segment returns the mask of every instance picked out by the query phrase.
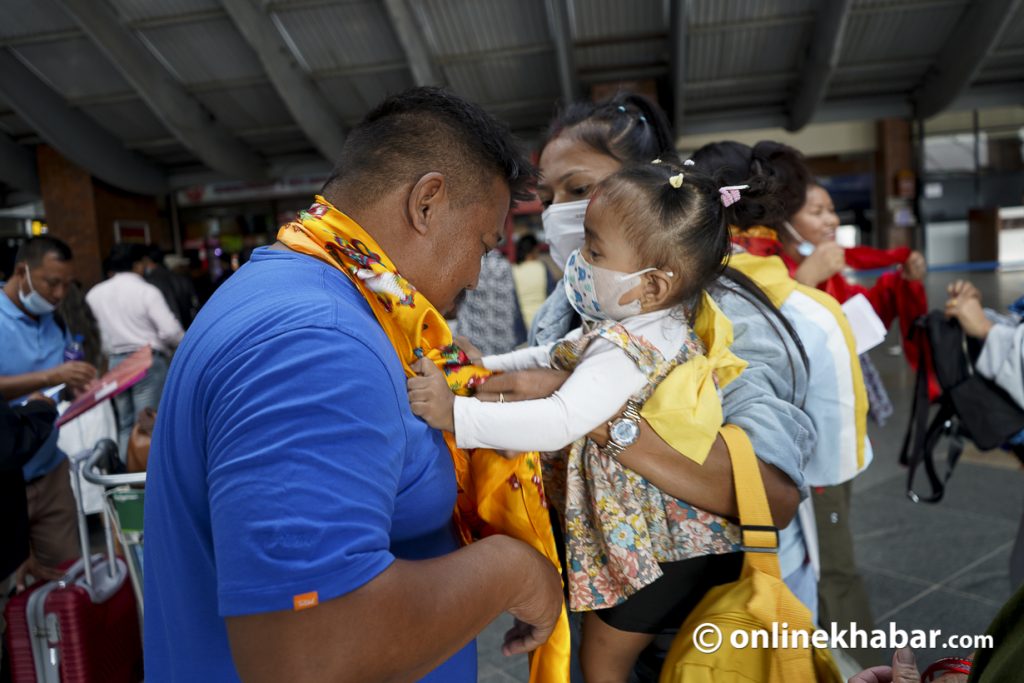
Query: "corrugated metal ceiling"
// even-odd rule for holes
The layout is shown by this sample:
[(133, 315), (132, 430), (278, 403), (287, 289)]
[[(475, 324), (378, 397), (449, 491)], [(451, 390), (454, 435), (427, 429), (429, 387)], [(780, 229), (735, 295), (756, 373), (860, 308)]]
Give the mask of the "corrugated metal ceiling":
[[(784, 112), (801, 81), (801, 65), (815, 30), (819, 0), (688, 0), (687, 47), (682, 65), (673, 65), (672, 0), (406, 0), (396, 6), (407, 11), (415, 33), (445, 85), (483, 104), (522, 132), (542, 129), (563, 91), (640, 81), (672, 104), (674, 66), (682, 66), (686, 121), (743, 119)], [(261, 60), (217, 0), (95, 0), (110, 4), (122, 25), (144, 45), (226, 131), (272, 162), (278, 157), (315, 154), (310, 136), (301, 129), (263, 68)], [(64, 98), (70, 109), (90, 116), (130, 147), (169, 168), (198, 165), (198, 160), (168, 131), (106, 56), (61, 8), (60, 0), (0, 0), (0, 49), (7, 49)], [(384, 97), (414, 85), (406, 49), (383, 0), (257, 0), (304, 76), (313, 80), (340, 126), (351, 126)], [(836, 69), (825, 96), (825, 106), (842, 107), (864, 98), (880, 98), (905, 106), (943, 46), (957, 39), (968, 0), (853, 0)], [(1003, 35), (980, 68), (974, 83), (1024, 102), (1024, 6), (1008, 19)], [(563, 2), (568, 24), (568, 52), (574, 64), (573, 82), (562, 84), (558, 69), (559, 42), (550, 22), (548, 2)], [(0, 130), (22, 142), (35, 140), (33, 128), (0, 102)]]

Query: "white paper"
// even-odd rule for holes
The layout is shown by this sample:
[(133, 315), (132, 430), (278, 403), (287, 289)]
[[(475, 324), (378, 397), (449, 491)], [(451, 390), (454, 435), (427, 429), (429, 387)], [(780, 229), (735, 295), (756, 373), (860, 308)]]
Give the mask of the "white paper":
[(856, 348), (858, 356), (879, 345), (885, 340), (887, 330), (866, 297), (862, 294), (857, 294), (842, 304), (842, 308), (849, 322), (856, 341)]

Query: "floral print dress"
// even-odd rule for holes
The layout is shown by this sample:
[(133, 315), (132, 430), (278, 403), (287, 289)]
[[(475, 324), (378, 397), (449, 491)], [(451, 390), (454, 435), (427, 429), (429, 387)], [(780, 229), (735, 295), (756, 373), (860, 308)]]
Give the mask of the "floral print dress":
[[(584, 436), (565, 451), (545, 455), (545, 485), (550, 501), (562, 515), (566, 541), (566, 564), (570, 607), (574, 612), (608, 608), (621, 603), (663, 575), (659, 563), (677, 561), (700, 556), (730, 553), (739, 549), (739, 526), (672, 497), (614, 459), (603, 454), (596, 443)], [(551, 351), (552, 366), (571, 372), (579, 363), (589, 343), (602, 338), (624, 351), (650, 379), (647, 385), (632, 397), (641, 406), (670, 371), (705, 350), (700, 338), (688, 326), (688, 339), (676, 356), (667, 360), (649, 341), (631, 334), (619, 321), (604, 321), (577, 339), (558, 342)]]

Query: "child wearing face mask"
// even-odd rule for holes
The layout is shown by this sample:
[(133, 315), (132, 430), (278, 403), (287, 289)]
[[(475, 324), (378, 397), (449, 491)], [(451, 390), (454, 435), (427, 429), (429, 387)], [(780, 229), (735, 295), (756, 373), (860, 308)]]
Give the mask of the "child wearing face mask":
[[(514, 371), (544, 366), (573, 372), (560, 389), (545, 399), (489, 404), (469, 397), (453, 397), (441, 375), (409, 379), (411, 409), (436, 428), (454, 431), (458, 447), (545, 452), (545, 492), (564, 521), (567, 584), (570, 610), (585, 612), (581, 658), (588, 680), (625, 680), (640, 651), (662, 630), (679, 626), (696, 601), (686, 597), (712, 570), (701, 561), (739, 550), (739, 529), (734, 523), (669, 496), (617, 461), (618, 455), (637, 440), (641, 427), (639, 410), (670, 371), (681, 389), (672, 398), (687, 405), (688, 456), (703, 463), (723, 420), (718, 388), (737, 376), (745, 364), (728, 351), (732, 327), (704, 290), (718, 277), (730, 250), (722, 208), (738, 198), (741, 187), (720, 188), (709, 178), (661, 163), (622, 169), (599, 184), (585, 212), (585, 244), (567, 255), (564, 282), (569, 301), (585, 322), (556, 343), (481, 359), (489, 371)], [(587, 435), (608, 422), (610, 440), (603, 446)], [(757, 201), (760, 190), (750, 191), (749, 201)]]

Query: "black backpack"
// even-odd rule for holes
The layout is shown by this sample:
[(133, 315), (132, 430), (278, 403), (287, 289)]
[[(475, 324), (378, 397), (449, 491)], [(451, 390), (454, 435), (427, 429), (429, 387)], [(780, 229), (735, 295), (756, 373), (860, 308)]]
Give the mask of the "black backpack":
[[(986, 450), (1002, 446), (1013, 436), (1024, 428), (1024, 410), (1000, 386), (974, 372), (974, 363), (982, 347), (976, 340), (966, 337), (956, 319), (948, 319), (942, 311), (933, 311), (914, 322), (910, 333), (911, 339), (923, 334), (942, 394), (937, 400), (938, 411), (929, 423), (928, 383), (926, 361), (929, 355), (924, 353), (918, 369), (912, 410), (900, 457), (900, 463), (908, 467), (907, 494), (912, 501), (934, 503), (941, 500), (945, 487), (962, 452), (966, 440), (972, 441), (979, 449)], [(945, 474), (940, 478), (934, 460), (934, 450), (941, 437), (947, 437), (949, 445)], [(923, 462), (932, 493), (924, 497), (913, 490), (915, 471)]]

